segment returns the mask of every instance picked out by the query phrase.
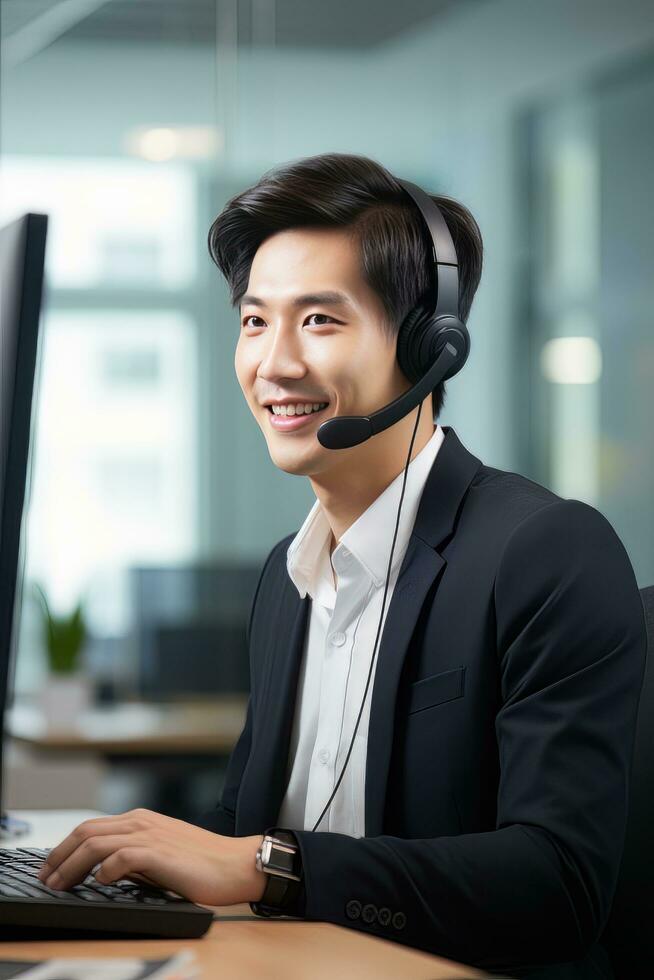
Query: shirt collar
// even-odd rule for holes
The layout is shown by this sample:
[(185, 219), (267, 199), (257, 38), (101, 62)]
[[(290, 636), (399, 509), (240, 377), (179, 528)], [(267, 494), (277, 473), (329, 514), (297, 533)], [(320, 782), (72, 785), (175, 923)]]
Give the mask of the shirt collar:
[[(339, 563), (350, 554), (377, 588), (385, 583), (404, 476), (404, 469), (343, 534), (331, 558), (338, 573)], [(287, 549), (287, 570), (302, 599), (308, 592), (314, 600), (327, 588), (332, 590), (329, 551), (331, 529), (319, 500), (317, 498), (302, 526)], [(393, 553), (391, 576), (404, 556), (415, 520), (423, 489), (444, 438), (443, 428), (437, 424), (429, 441), (409, 464), (397, 536)]]

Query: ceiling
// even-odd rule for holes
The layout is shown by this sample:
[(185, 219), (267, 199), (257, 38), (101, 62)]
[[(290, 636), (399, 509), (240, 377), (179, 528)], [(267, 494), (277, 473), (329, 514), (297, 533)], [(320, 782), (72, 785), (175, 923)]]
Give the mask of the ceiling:
[[(215, 45), (217, 15), (222, 23), (237, 18), (238, 41), (241, 46), (274, 39), (275, 47), (331, 47), (349, 49), (370, 49), (426, 22), (487, 0), (380, 0), (0, 0), (2, 41), (12, 38), (28, 41), (27, 49), (41, 50), (58, 40), (81, 42), (90, 41)], [(37, 33), (40, 43), (27, 35)]]

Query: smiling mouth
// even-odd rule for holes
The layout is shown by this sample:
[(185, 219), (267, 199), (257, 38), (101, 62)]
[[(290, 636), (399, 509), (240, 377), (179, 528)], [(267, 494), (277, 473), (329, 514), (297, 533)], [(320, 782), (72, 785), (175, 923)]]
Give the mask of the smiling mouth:
[(276, 418), (296, 418), (310, 416), (316, 416), (320, 415), (326, 411), (330, 403), (327, 403), (324, 408), (306, 413), (307, 412), (298, 413), (294, 415), (282, 414), (275, 413), (271, 405), (267, 406), (268, 412)]

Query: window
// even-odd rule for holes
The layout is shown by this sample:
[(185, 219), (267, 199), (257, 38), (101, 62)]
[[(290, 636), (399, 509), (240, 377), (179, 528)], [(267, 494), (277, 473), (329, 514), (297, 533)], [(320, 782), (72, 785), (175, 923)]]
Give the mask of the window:
[(18, 692), (36, 688), (45, 664), (33, 652), (41, 642), (35, 624), (22, 622), (35, 614), (29, 589), (34, 579), (44, 584), (56, 612), (69, 612), (80, 598), (88, 598), (87, 618), (92, 634), (122, 636), (128, 628), (130, 612), (126, 584), (129, 565), (186, 561), (197, 553), (197, 416), (198, 392), (197, 320), (192, 288), (197, 262), (195, 247), (196, 195), (194, 178), (181, 167), (125, 161), (9, 158), (2, 160), (3, 202), (0, 211), (2, 225), (28, 210), (49, 214), (40, 370), (35, 398), (31, 487), (24, 520), (26, 544), (23, 598), (15, 685)]

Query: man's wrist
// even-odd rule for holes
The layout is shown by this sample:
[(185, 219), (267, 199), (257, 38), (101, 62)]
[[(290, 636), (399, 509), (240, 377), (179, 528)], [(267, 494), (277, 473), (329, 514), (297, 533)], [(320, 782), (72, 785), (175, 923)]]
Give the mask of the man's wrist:
[(263, 895), (267, 882), (267, 875), (256, 868), (256, 855), (265, 835), (255, 835), (237, 840), (242, 844), (239, 860), (243, 877), (244, 902), (258, 902)]

